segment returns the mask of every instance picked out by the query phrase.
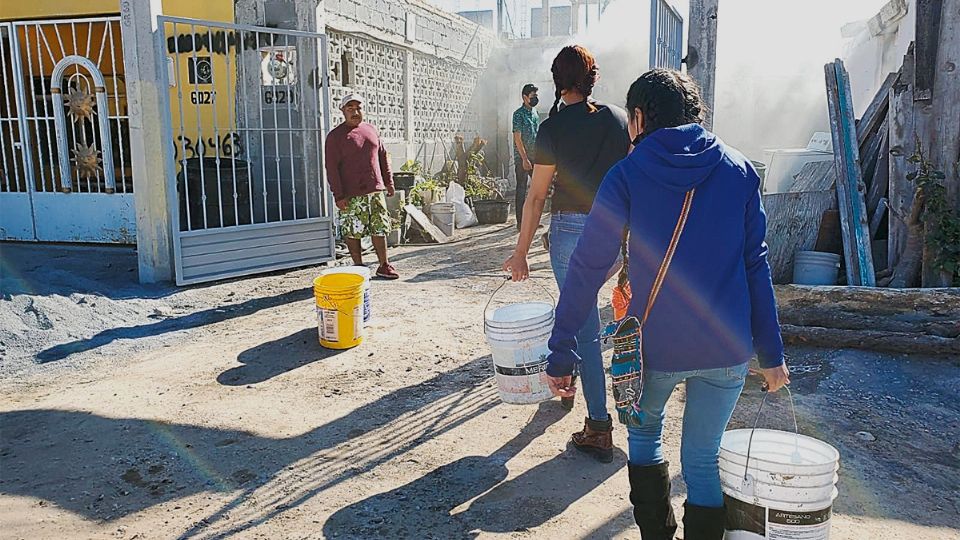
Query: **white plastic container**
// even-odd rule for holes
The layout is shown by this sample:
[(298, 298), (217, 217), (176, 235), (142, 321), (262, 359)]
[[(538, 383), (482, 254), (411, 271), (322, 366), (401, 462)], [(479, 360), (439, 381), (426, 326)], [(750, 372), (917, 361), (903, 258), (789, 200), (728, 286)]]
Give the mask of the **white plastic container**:
[(455, 232), (456, 214), (456, 206), (452, 203), (441, 202), (443, 203), (433, 203), (430, 207), (430, 214), (431, 222), (441, 230), (446, 236), (453, 236)]
[(829, 539), (832, 504), (838, 493), (835, 486), (838, 480), (839, 452), (829, 444), (810, 437), (789, 432), (763, 429), (739, 429), (725, 432), (721, 441), (719, 460), (721, 483), (727, 509), (727, 529), (724, 539), (729, 540), (797, 539), (808, 540), (825, 540)]
[(528, 302), (504, 306), (485, 316), (485, 334), (492, 353), (495, 374), (501, 401), (512, 404), (534, 404), (552, 398), (545, 372), (549, 350), (547, 346), (554, 322), (554, 310), (552, 305), (538, 302)]
[(841, 259), (840, 255), (826, 252), (806, 251), (798, 251), (795, 255), (793, 275), (793, 283), (803, 285), (836, 285), (838, 280)]

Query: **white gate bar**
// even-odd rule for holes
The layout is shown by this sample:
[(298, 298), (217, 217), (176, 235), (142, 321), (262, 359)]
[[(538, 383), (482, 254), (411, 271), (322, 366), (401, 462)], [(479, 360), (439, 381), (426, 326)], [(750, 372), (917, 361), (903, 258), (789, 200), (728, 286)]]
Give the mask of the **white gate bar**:
[[(54, 68), (51, 80), (51, 91), (57, 128), (56, 134), (61, 168), (65, 171), (70, 171), (70, 164), (68, 144), (66, 137), (66, 126), (62, 92), (61, 87), (63, 74), (71, 66), (75, 66), (78, 72), (80, 66), (84, 67), (94, 79), (97, 108), (97, 116), (101, 141), (100, 147), (103, 157), (105, 185), (107, 193), (114, 193), (116, 187), (113, 164), (112, 140), (110, 136), (109, 115), (105, 80), (99, 70), (90, 59), (79, 55), (70, 55), (60, 60)], [(65, 175), (61, 174), (61, 188), (66, 193), (71, 192), (72, 186)]]

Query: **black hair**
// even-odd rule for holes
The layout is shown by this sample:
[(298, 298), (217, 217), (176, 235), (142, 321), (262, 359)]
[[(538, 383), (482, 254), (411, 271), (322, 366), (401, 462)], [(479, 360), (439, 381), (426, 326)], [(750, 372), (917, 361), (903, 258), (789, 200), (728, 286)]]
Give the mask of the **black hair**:
[(631, 120), (635, 117), (637, 108), (642, 112), (644, 127), (641, 137), (646, 137), (658, 129), (703, 122), (707, 108), (702, 99), (699, 86), (691, 77), (678, 71), (658, 68), (649, 71), (640, 76), (630, 87), (626, 99), (626, 107)]
[(529, 84), (524, 85), (522, 89), (522, 96), (527, 97), (530, 93), (538, 92), (539, 88), (531, 83), (527, 83)]

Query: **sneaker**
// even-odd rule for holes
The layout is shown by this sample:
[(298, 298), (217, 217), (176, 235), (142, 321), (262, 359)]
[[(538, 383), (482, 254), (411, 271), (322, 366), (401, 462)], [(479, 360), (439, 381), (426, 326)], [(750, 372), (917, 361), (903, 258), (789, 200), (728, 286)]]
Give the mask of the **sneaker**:
[(389, 263), (387, 263), (379, 266), (376, 272), (376, 276), (383, 279), (391, 280), (395, 280), (400, 277), (393, 265)]

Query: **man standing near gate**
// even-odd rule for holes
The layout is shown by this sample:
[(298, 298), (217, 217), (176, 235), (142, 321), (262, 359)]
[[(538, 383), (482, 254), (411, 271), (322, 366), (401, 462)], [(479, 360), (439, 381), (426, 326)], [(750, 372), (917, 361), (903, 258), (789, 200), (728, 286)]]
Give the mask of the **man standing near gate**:
[(386, 235), (392, 230), (392, 220), (387, 208), (385, 195), (393, 196), (395, 191), (387, 153), (374, 126), (362, 120), (364, 100), (361, 95), (354, 93), (344, 96), (339, 105), (345, 121), (328, 134), (325, 144), (325, 165), (328, 181), (339, 211), (338, 223), (355, 265), (363, 266), (361, 239), (367, 236), (371, 236), (379, 262), (376, 276), (392, 280), (400, 277), (387, 256)]
[(539, 125), (539, 116), (535, 108), (539, 104), (538, 89), (535, 85), (528, 83), (522, 87), (522, 97), (523, 105), (513, 112), (512, 126), (514, 145), (515, 170), (517, 183), (516, 191), (515, 210), (518, 230), (520, 229), (524, 205), (529, 181), (533, 168), (533, 151)]

